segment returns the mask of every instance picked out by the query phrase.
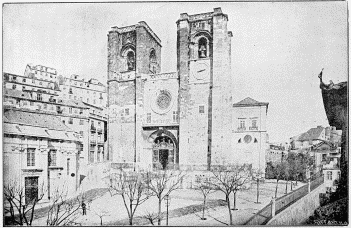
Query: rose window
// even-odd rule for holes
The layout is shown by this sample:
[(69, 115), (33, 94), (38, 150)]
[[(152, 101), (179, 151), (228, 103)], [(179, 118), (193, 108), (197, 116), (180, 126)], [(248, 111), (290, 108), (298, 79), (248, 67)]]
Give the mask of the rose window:
[(161, 110), (167, 109), (170, 106), (171, 102), (171, 98), (170, 94), (169, 94), (166, 92), (162, 93), (157, 97), (157, 98), (156, 102), (158, 106)]

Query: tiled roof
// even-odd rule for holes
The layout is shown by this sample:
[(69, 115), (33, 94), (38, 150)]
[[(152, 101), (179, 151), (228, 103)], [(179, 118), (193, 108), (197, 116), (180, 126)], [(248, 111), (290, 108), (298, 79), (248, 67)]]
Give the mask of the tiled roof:
[(59, 104), (69, 106), (80, 108), (87, 108), (85, 109), (89, 108), (80, 100), (63, 100), (56, 103)]
[(312, 146), (312, 150), (316, 150), (317, 151), (321, 146), (325, 144), (329, 146), (330, 148), (330, 150), (336, 150), (337, 148), (334, 144), (329, 141), (323, 140), (321, 142)]
[(17, 110), (5, 110), (3, 116), (7, 119), (4, 119), (4, 122), (21, 124), (24, 125), (36, 126), (38, 127), (47, 128), (52, 130), (67, 131), (74, 131), (61, 122), (59, 118), (55, 116), (43, 114), (26, 112)]
[(46, 128), (36, 126), (20, 125), (12, 123), (5, 123), (4, 126), (4, 133), (7, 134), (23, 135), (27, 136), (31, 136), (48, 138), (55, 139), (68, 140), (79, 141), (79, 137), (73, 132), (57, 130), (49, 130)]
[(324, 129), (324, 127), (320, 126), (316, 127), (318, 128), (312, 128), (306, 132), (300, 135), (300, 138), (299, 136), (298, 141), (305, 141), (309, 140), (318, 139), (320, 135)]
[(241, 101), (237, 103), (235, 103), (234, 102), (233, 107), (250, 106), (268, 106), (269, 103), (267, 102), (259, 102), (249, 97), (246, 98)]

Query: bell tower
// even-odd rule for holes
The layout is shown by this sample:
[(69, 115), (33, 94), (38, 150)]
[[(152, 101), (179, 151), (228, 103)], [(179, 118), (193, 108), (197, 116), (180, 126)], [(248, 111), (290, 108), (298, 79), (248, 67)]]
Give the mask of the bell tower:
[(228, 16), (222, 12), (221, 8), (215, 8), (213, 12), (190, 15), (186, 13), (181, 14), (180, 18), (177, 22), (177, 57), (179, 80), (179, 102), (180, 124), (179, 130), (180, 148), (180, 164), (197, 169), (210, 169), (211, 164), (220, 164), (225, 162), (227, 155), (231, 150), (231, 141), (230, 137), (231, 127), (231, 51), (231, 41), (232, 33), (227, 28)]
[(108, 139), (108, 151), (110, 159), (115, 162), (134, 163), (138, 160), (142, 137), (142, 123), (143, 93), (141, 77), (142, 74), (152, 74), (159, 73), (161, 69), (161, 41), (158, 37), (143, 20), (137, 24), (120, 28), (116, 27), (112, 27), (108, 34), (108, 79), (107, 83), (108, 87), (108, 106), (109, 110)]

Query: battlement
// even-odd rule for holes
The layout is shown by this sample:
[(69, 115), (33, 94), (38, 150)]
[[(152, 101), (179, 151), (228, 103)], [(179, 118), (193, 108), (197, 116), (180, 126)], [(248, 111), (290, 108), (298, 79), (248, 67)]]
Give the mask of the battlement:
[(112, 27), (112, 30), (108, 33), (117, 32), (121, 34), (121, 33), (125, 33), (133, 31), (135, 31), (137, 27), (144, 27), (148, 32), (156, 41), (161, 47), (161, 40), (159, 38), (147, 24), (145, 21), (141, 21), (137, 24), (123, 27), (120, 27), (120, 28), (116, 26)]
[(221, 15), (225, 16), (228, 21), (228, 17), (227, 15), (222, 13), (222, 11), (220, 7), (216, 7), (218, 8), (214, 8), (213, 12), (209, 12), (197, 14), (189, 15), (186, 13), (182, 13), (180, 14), (180, 18), (177, 22), (184, 20), (187, 20), (191, 22), (201, 20), (206, 20), (214, 18), (212, 17), (214, 16)]

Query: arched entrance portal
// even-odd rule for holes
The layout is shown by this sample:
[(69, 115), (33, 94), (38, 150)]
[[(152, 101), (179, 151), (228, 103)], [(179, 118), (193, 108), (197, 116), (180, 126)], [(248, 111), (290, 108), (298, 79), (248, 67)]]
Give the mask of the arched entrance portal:
[(166, 135), (155, 138), (153, 145), (153, 168), (157, 168), (160, 167), (163, 169), (170, 168), (168, 169), (173, 169), (175, 160), (174, 158), (175, 150), (175, 146), (173, 140), (168, 136), (167, 137)]

